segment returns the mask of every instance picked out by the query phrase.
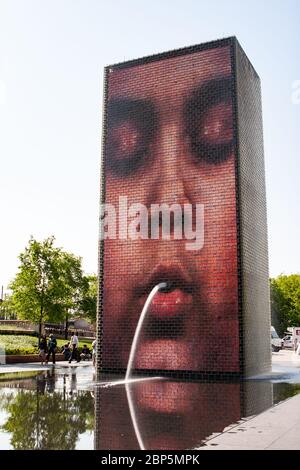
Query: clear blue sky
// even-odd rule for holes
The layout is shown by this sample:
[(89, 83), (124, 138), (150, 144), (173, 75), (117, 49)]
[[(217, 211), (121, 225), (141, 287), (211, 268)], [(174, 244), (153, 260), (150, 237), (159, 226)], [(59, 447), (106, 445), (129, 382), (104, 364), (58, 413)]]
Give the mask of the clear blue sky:
[(0, 284), (5, 286), (14, 275), (18, 265), (17, 255), (23, 250), (31, 235), (39, 239), (55, 234), (58, 245), (82, 257), (85, 272), (97, 272), (98, 203), (99, 191), (98, 187), (102, 108), (103, 67), (108, 64), (233, 35), (237, 37), (261, 78), (262, 84), (269, 238), (270, 275), (300, 271), (300, 226), (298, 206), (300, 202), (300, 141), (299, 137), (300, 105), (292, 102), (293, 83), (300, 78), (300, 2), (291, 0), (251, 0), (246, 1), (212, 0), (0, 0), (0, 203), (1, 224), (0, 239)]

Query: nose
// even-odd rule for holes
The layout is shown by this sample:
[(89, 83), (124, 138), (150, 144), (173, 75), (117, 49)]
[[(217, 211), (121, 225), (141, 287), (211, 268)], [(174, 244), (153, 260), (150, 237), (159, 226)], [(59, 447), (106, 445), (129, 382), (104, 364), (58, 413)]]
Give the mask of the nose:
[(188, 187), (186, 184), (185, 173), (187, 161), (184, 149), (184, 143), (181, 137), (182, 133), (180, 128), (180, 124), (174, 122), (162, 125), (153, 149), (154, 153), (153, 157), (155, 162), (154, 177), (148, 188), (148, 207), (151, 207), (151, 220), (149, 224), (151, 227), (151, 236), (155, 234), (154, 238), (158, 237), (159, 233), (168, 239), (169, 236), (176, 239), (182, 239), (184, 231), (185, 215), (185, 204), (191, 205), (192, 202), (188, 192)]
[(156, 181), (155, 201), (151, 202), (160, 203), (165, 203), (170, 205), (175, 203), (183, 205), (185, 203), (189, 203), (188, 191), (185, 183), (184, 166), (185, 162), (184, 153), (184, 143), (181, 137), (180, 124), (174, 123), (170, 123), (162, 126), (159, 137), (156, 143), (155, 150), (155, 156), (158, 166), (158, 173)]

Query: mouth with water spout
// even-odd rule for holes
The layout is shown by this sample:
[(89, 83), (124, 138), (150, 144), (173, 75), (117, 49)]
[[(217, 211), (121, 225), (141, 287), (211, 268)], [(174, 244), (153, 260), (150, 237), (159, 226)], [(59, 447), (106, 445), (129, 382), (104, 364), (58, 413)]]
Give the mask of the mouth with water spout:
[(161, 283), (161, 287), (159, 288), (159, 292), (162, 292), (167, 293), (172, 291), (173, 289), (173, 285), (172, 281), (167, 281), (163, 283)]
[(149, 315), (158, 319), (164, 320), (179, 317), (187, 314), (193, 302), (193, 285), (188, 275), (184, 271), (183, 269), (177, 266), (158, 266), (146, 280), (144, 285), (139, 287), (139, 302), (140, 308), (142, 308), (152, 288), (160, 283), (164, 283), (165, 287), (161, 287), (153, 299), (149, 308)]
[(172, 370), (180, 369), (183, 370), (188, 368), (187, 365), (193, 366), (194, 360), (192, 356), (191, 345), (187, 338), (186, 325), (193, 306), (193, 285), (188, 275), (179, 266), (158, 266), (149, 277), (142, 286), (138, 286), (139, 291), (139, 305), (141, 310), (147, 299), (149, 294), (155, 285), (161, 284), (161, 286), (154, 296), (148, 308), (147, 316), (143, 330), (143, 334), (137, 350), (137, 356), (135, 360), (135, 367), (141, 369)]

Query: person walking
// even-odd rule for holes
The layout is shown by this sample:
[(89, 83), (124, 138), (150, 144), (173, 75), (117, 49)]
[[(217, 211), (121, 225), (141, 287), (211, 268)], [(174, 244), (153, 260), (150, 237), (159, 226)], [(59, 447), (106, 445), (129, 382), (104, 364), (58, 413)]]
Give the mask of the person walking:
[(45, 362), (46, 364), (46, 354), (48, 350), (47, 346), (47, 342), (46, 335), (42, 335), (42, 336), (39, 342), (39, 355), (41, 358), (41, 365), (45, 364), (43, 363)]
[(71, 363), (73, 359), (76, 359), (77, 362), (81, 361), (78, 353), (78, 346), (79, 342), (77, 334), (77, 332), (74, 333), (72, 333), (70, 342), (70, 346), (72, 354), (69, 360), (69, 363)]
[(55, 363), (55, 355), (57, 344), (57, 343), (56, 339), (52, 333), (49, 335), (48, 348), (48, 353), (46, 359), (46, 364), (48, 363), (51, 353), (52, 355), (52, 361), (54, 365)]

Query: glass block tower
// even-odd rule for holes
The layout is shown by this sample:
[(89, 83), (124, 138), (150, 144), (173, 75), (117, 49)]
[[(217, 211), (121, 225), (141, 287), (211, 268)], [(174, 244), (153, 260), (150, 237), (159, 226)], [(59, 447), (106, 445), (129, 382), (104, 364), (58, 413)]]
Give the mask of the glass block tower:
[(149, 294), (156, 285), (164, 283), (167, 287), (158, 291), (150, 305), (138, 339), (133, 364), (136, 373), (190, 377), (237, 377), (254, 375), (268, 371), (271, 366), (267, 228), (260, 79), (235, 37), (215, 41), (105, 67), (105, 87), (100, 192), (99, 282), (97, 372), (125, 373), (140, 314)]

